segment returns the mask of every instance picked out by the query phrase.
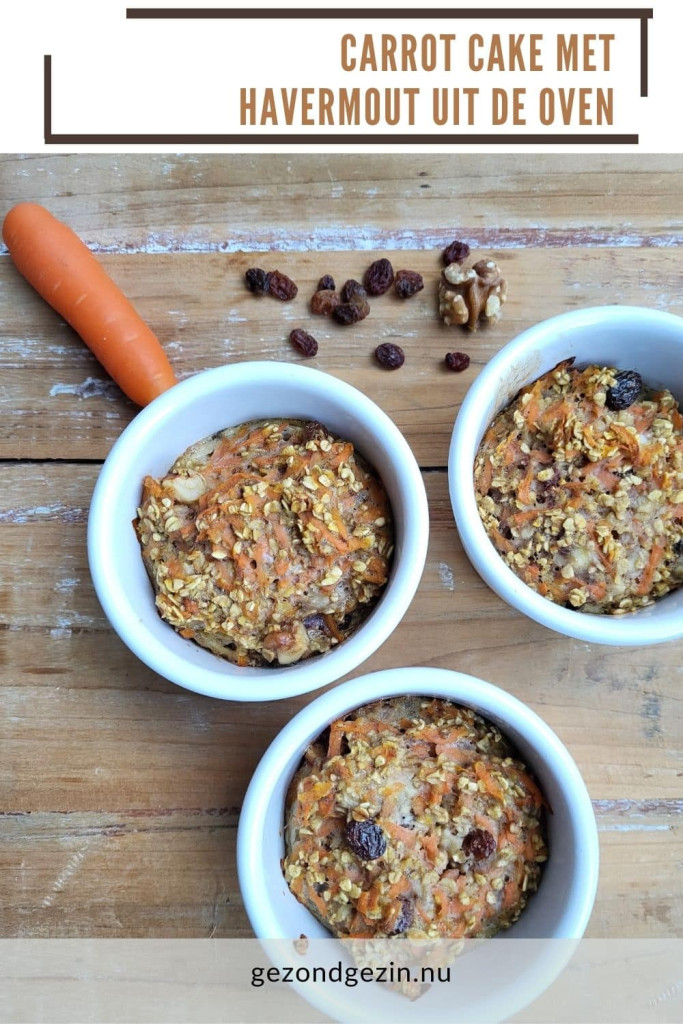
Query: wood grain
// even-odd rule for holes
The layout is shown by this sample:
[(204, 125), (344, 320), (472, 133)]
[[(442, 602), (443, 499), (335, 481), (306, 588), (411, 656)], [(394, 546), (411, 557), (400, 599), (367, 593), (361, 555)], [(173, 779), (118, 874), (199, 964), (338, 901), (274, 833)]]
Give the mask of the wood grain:
[(456, 236), (483, 246), (614, 244), (630, 246), (675, 245), (680, 241), (683, 168), (677, 157), (652, 155), (518, 155), (492, 153), (451, 155), (230, 156), (192, 155), (0, 156), (0, 217), (15, 201), (42, 201), (99, 251), (160, 253), (166, 251), (267, 251), (407, 249), (437, 248)]
[[(0, 156), (0, 215), (22, 198), (44, 202), (83, 236), (158, 333), (181, 376), (238, 359), (295, 359), (286, 339), (293, 326), (306, 326), (321, 342), (315, 365), (357, 385), (389, 412), (406, 435), (423, 468), (432, 517), (428, 561), (420, 589), (404, 621), (362, 670), (409, 664), (455, 668), (491, 680), (533, 706), (567, 743), (589, 786), (600, 831), (602, 868), (590, 935), (681, 935), (682, 794), (681, 643), (629, 650), (599, 647), (555, 635), (507, 607), (479, 579), (462, 551), (452, 519), (444, 469), (454, 415), (475, 374), (506, 341), (533, 322), (570, 308), (611, 302), (645, 304), (683, 314), (676, 247), (683, 238), (683, 160), (673, 157), (503, 157), (490, 154), (472, 157)], [(140, 664), (109, 628), (90, 584), (85, 548), (86, 515), (101, 460), (135, 413), (74, 334), (29, 288), (0, 250), (0, 558), (0, 936), (234, 936), (250, 934), (235, 875), (235, 829), (244, 792), (261, 753), (285, 722), (311, 698), (239, 706), (184, 692)], [(440, 247), (456, 235), (498, 259), (509, 282), (510, 297), (501, 323), (474, 335), (441, 326), (434, 311)], [(321, 274), (358, 277), (377, 254), (424, 273), (427, 287), (409, 303), (383, 296), (365, 322), (349, 330), (309, 316), (306, 302)], [(247, 294), (241, 277), (254, 262), (288, 271), (301, 286), (297, 301), (286, 305)], [(387, 338), (404, 346), (407, 365), (391, 375), (373, 364), (372, 349)], [(473, 366), (460, 376), (440, 366), (446, 350), (468, 350)]]
[[(3, 877), (3, 933), (23, 937), (224, 937), (251, 936), (251, 931), (241, 900), (235, 867), (236, 817), (233, 809), (185, 809), (176, 807), (147, 811), (46, 813), (0, 816), (3, 840), (0, 850), (0, 867)], [(595, 805), (601, 852), (601, 878), (595, 910), (586, 935), (596, 938), (623, 936), (625, 931), (633, 937), (679, 936), (683, 900), (677, 878), (683, 847), (680, 804), (626, 802), (616, 806), (609, 803)]]
[[(270, 256), (266, 268), (279, 267), (299, 284), (300, 294), (290, 304), (250, 294), (243, 284), (244, 271), (255, 262), (252, 254), (104, 255), (101, 261), (159, 335), (180, 378), (211, 367), (254, 358), (298, 360), (287, 338), (291, 329), (302, 326), (315, 335), (320, 345), (318, 357), (307, 362), (362, 389), (399, 423), (422, 466), (445, 466), (452, 425), (459, 405), (478, 371), (502, 346), (531, 324), (569, 309), (590, 305), (644, 303), (676, 313), (683, 313), (678, 264), (665, 249), (580, 249), (485, 250), (498, 261), (508, 282), (509, 296), (501, 322), (475, 332), (445, 325), (438, 319), (436, 292), (440, 266), (438, 251), (409, 253), (408, 266), (424, 274), (426, 289), (407, 302), (389, 294), (373, 301), (370, 317), (348, 328), (309, 313), (308, 302), (322, 273), (331, 273), (339, 284), (349, 277), (360, 278), (373, 258), (387, 254), (398, 268), (405, 262), (403, 253), (300, 253)], [(11, 294), (12, 301), (4, 306), (0, 351), (1, 404), (0, 457), (51, 458), (57, 448), (62, 458), (104, 458), (116, 438), (135, 414), (135, 407), (108, 381), (93, 356), (76, 336), (19, 276), (9, 259), (0, 259), (0, 294)], [(404, 348), (407, 362), (399, 372), (387, 372), (375, 363), (375, 346), (389, 339)], [(442, 365), (446, 351), (467, 351), (473, 362), (463, 374), (454, 374)]]
[[(123, 811), (136, 798), (144, 808), (169, 801), (168, 784), (179, 747), (183, 756), (183, 776), (171, 780), (179, 806), (238, 805), (260, 752), (306, 697), (281, 703), (236, 705), (189, 694), (162, 680), (138, 662), (111, 631), (96, 600), (88, 572), (85, 549), (85, 513), (98, 468), (93, 466), (19, 466), (6, 467), (0, 507), (0, 553), (5, 567), (0, 642), (5, 675), (4, 704), (10, 716), (3, 729), (2, 746), (15, 768), (5, 792), (5, 810), (50, 810), (43, 798), (93, 811), (100, 805)], [(462, 551), (450, 509), (445, 472), (427, 472), (425, 478), (432, 519), (427, 567), (417, 596), (398, 630), (364, 666), (368, 671), (404, 663), (452, 668), (486, 678), (512, 691), (538, 711), (571, 748), (595, 798), (674, 798), (680, 794), (678, 743), (682, 730), (678, 644), (663, 646), (654, 666), (652, 649), (625, 650), (591, 645), (549, 632), (506, 605), (479, 579)], [(30, 759), (38, 741), (56, 765), (69, 760), (71, 769), (55, 777), (49, 792), (35, 788)], [(145, 794), (139, 794), (136, 763), (142, 760), (149, 775)], [(61, 504), (42, 506), (46, 494), (60, 494)], [(84, 772), (90, 781), (86, 792), (79, 793)], [(226, 800), (226, 777), (236, 785)], [(66, 734), (58, 725), (65, 718), (71, 724)], [(207, 791), (207, 769), (213, 785)]]

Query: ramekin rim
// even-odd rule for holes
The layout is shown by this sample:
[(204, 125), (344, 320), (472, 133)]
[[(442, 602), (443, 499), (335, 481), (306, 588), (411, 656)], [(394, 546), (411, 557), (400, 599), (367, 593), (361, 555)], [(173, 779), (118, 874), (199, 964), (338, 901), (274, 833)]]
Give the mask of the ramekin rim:
[[(406, 613), (424, 571), (429, 535), (429, 514), (425, 487), (417, 461), (405, 438), (390, 416), (360, 390), (323, 371), (277, 361), (260, 360), (232, 364), (203, 371), (183, 381), (142, 410), (117, 439), (104, 463), (93, 493), (88, 520), (87, 540), (89, 565), (98, 598), (114, 630), (139, 659), (165, 678), (192, 691), (222, 699), (260, 702), (297, 696), (331, 683), (361, 664), (386, 641)], [(241, 386), (244, 381), (263, 383), (263, 373), (286, 387), (288, 379), (310, 384), (311, 393), (326, 397), (356, 414), (360, 408), (363, 425), (380, 441), (393, 470), (400, 491), (405, 494), (410, 516), (403, 519), (403, 545), (390, 582), (368, 620), (342, 645), (318, 659), (285, 670), (275, 670), (271, 681), (262, 669), (244, 669), (244, 676), (193, 665), (182, 655), (165, 647), (162, 642), (150, 635), (127, 603), (122, 585), (113, 590), (106, 583), (107, 571), (115, 557), (105, 543), (107, 517), (114, 513), (106, 503), (114, 484), (124, 469), (128, 451), (173, 416), (210, 392)]]
[(634, 316), (675, 327), (683, 333), (683, 318), (669, 312), (645, 307), (606, 305), (585, 307), (558, 314), (530, 326), (512, 339), (487, 363), (469, 389), (456, 418), (451, 437), (448, 460), (449, 493), (458, 532), (469, 559), (487, 584), (504, 600), (535, 621), (564, 635), (585, 641), (615, 646), (646, 646), (683, 638), (683, 623), (678, 627), (653, 614), (645, 621), (635, 616), (592, 616), (556, 605), (530, 589), (503, 561), (486, 534), (477, 509), (472, 474), (472, 468), (478, 444), (474, 439), (482, 423), (480, 397), (493, 382), (504, 378), (530, 346), (554, 335), (557, 330), (572, 323), (590, 325), (607, 320), (630, 321)]
[[(279, 938), (287, 936), (266, 934), (275, 918), (270, 907), (266, 911), (256, 898), (249, 874), (257, 862), (259, 835), (265, 823), (265, 803), (258, 797), (273, 777), (279, 781), (301, 757), (308, 743), (339, 715), (379, 699), (416, 693), (448, 699), (475, 708), (483, 717), (494, 715), (519, 732), (537, 753), (543, 765), (553, 766), (553, 774), (565, 796), (582, 858), (581, 871), (577, 873), (574, 887), (578, 892), (565, 914), (557, 938), (580, 938), (588, 924), (597, 891), (599, 868), (599, 842), (593, 807), (585, 782), (569, 751), (549, 725), (531, 708), (508, 691), (468, 673), (433, 667), (408, 666), (377, 671), (347, 681), (320, 695), (299, 711), (279, 732), (263, 754), (252, 776), (243, 800), (239, 821), (236, 854), (239, 883), (246, 912), (258, 938)], [(477, 695), (472, 697), (447, 692), (450, 683)], [(416, 672), (424, 682), (415, 682)]]

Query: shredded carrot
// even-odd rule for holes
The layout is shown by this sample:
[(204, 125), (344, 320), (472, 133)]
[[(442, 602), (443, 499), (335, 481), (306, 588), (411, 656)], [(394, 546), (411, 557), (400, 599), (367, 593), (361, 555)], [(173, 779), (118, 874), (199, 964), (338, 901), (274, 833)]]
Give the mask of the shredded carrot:
[(484, 468), (478, 479), (477, 487), (480, 494), (484, 496), (489, 492), (493, 476), (493, 468), (490, 460), (488, 457), (484, 462)]
[(487, 791), (498, 800), (502, 803), (504, 802), (504, 794), (502, 789), (495, 781), (488, 770), (481, 761), (477, 761), (474, 765), (474, 769), (478, 779), (482, 781)]
[(408, 848), (412, 848), (416, 846), (418, 835), (416, 831), (404, 827), (395, 823), (387, 821), (383, 821), (382, 826), (392, 837), (404, 843)]
[(652, 547), (646, 567), (642, 575), (636, 591), (637, 595), (647, 594), (651, 588), (653, 581), (654, 574), (661, 560), (665, 550), (665, 546), (659, 543), (655, 543)]

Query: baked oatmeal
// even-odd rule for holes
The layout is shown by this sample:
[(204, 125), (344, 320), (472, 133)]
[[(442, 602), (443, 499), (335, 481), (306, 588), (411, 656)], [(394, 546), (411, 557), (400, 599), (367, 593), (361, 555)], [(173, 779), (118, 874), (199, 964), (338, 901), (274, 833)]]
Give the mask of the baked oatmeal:
[(479, 512), (489, 537), (508, 566), (533, 589), (551, 601), (585, 612), (621, 615), (650, 604), (683, 584), (683, 417), (670, 391), (648, 389), (637, 373), (592, 365), (580, 371), (568, 359), (519, 392), (513, 402), (497, 415), (485, 435), (475, 460), (474, 476)]
[(544, 797), (523, 763), (497, 728), (473, 712), (445, 700), (410, 696), (378, 701), (337, 720), (308, 750), (287, 794), (284, 875), (293, 893), (335, 936), (361, 938), (404, 935), (412, 939), (488, 937), (516, 921), (537, 886), (548, 854), (544, 830)]
[(161, 616), (182, 635), (240, 666), (286, 665), (331, 649), (349, 636), (367, 616), (387, 583), (393, 549), (393, 531), (390, 505), (380, 479), (349, 442), (336, 437), (319, 423), (295, 420), (251, 422), (223, 430), (191, 446), (161, 479), (146, 477), (135, 527)]

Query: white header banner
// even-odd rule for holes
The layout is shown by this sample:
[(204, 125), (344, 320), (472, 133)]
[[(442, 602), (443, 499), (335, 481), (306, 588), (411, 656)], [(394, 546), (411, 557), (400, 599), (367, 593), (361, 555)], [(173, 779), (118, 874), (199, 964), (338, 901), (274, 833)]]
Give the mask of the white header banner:
[(5, 47), (0, 75), (4, 100), (0, 108), (1, 151), (67, 151), (341, 151), (372, 148), (471, 151), (492, 150), (681, 152), (683, 123), (672, 115), (672, 98), (681, 91), (680, 42), (683, 8), (678, 0), (654, 0), (648, 5), (614, 3), (463, 5), (346, 7), (332, 8), (301, 1), (297, 6), (157, 3), (128, 7), (123, 0), (25, 0), (3, 5), (0, 21)]

